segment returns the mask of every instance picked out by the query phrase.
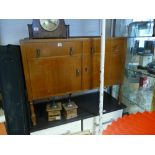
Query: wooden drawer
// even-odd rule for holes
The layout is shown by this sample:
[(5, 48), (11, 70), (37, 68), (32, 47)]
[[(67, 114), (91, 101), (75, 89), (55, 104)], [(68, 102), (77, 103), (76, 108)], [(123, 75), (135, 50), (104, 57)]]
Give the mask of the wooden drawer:
[(81, 121), (75, 121), (77, 122), (69, 123), (62, 125), (46, 129), (30, 133), (32, 134), (30, 135), (63, 135), (70, 134), (78, 132), (82, 131), (81, 130)]
[(51, 41), (53, 42), (43, 43), (31, 43), (27, 44), (26, 48), (28, 49), (26, 49), (27, 55), (27, 59), (36, 58), (50, 57), (57, 56), (63, 56), (68, 55), (73, 56), (71, 55), (81, 54), (82, 52), (82, 42), (78, 41), (71, 42), (67, 41), (69, 42), (65, 42), (59, 41), (61, 42), (55, 41)]
[[(98, 134), (99, 126), (99, 116), (95, 116), (97, 117), (92, 117), (84, 120), (83, 123), (83, 130), (91, 130), (89, 131), (93, 134)], [(106, 129), (107, 126), (112, 123), (112, 121), (116, 120), (117, 118), (122, 117), (123, 110), (121, 110), (123, 109), (119, 110), (105, 114), (103, 115), (102, 124), (102, 130)]]

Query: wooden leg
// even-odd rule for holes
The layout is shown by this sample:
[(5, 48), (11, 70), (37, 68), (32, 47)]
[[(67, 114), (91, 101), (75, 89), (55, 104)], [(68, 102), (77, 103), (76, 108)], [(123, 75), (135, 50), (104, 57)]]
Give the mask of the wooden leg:
[(31, 115), (31, 119), (34, 127), (36, 124), (36, 115), (34, 111), (34, 107), (33, 103), (30, 103)]

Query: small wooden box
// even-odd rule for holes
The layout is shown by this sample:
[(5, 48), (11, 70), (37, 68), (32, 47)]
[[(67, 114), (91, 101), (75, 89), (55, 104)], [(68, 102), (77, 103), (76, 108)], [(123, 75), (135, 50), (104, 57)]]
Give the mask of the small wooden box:
[(63, 109), (63, 113), (66, 119), (70, 119), (76, 117), (77, 117), (77, 110), (78, 106), (75, 104), (76, 103), (72, 101), (70, 104), (70, 106), (69, 106), (66, 104), (62, 104)]
[(61, 111), (62, 109), (61, 102), (57, 102), (59, 103), (56, 103), (56, 107), (52, 107), (51, 104), (49, 104), (46, 106), (46, 110), (48, 113), (48, 121), (61, 120)]

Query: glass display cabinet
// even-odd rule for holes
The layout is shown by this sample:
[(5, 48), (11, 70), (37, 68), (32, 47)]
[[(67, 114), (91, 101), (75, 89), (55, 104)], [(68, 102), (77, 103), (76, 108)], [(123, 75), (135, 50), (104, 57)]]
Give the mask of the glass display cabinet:
[(134, 22), (133, 22), (129, 24), (128, 31), (128, 41), (126, 59), (125, 69), (124, 82), (122, 86), (121, 101), (126, 104), (128, 108), (127, 107), (126, 112), (132, 113), (146, 111), (151, 111), (155, 109), (155, 104), (154, 106), (155, 98), (154, 100), (155, 84), (155, 37), (153, 37), (153, 20), (148, 21)]

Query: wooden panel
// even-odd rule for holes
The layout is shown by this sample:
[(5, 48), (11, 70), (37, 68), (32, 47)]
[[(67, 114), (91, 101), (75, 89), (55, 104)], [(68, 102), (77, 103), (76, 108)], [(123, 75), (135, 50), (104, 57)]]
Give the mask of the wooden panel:
[(100, 53), (94, 53), (92, 57), (92, 88), (98, 88), (100, 83)]
[(93, 52), (96, 53), (100, 53), (101, 51), (101, 38), (93, 38), (92, 41)]
[(81, 89), (81, 55), (76, 55), (78, 56), (70, 56), (58, 57), (50, 58), (34, 59), (29, 61), (30, 76), (31, 80), (32, 89), (33, 99), (36, 99), (48, 97), (55, 95), (63, 94), (76, 91)]
[(91, 89), (91, 79), (92, 81), (91, 70), (92, 72), (91, 62), (92, 58), (91, 60), (91, 55), (89, 54), (84, 54), (83, 57), (83, 61), (84, 59), (82, 66), (82, 89), (84, 90)]
[(106, 41), (105, 50), (105, 63), (104, 78), (105, 78), (104, 81), (104, 85), (107, 86), (111, 85), (109, 81), (111, 77), (110, 78), (110, 73), (111, 69), (110, 71), (111, 63), (111, 58), (109, 52), (110, 54), (111, 44), (111, 39), (107, 39)]
[(74, 55), (82, 52), (82, 42), (78, 41), (74, 42), (75, 41), (71, 42), (53, 41), (52, 42), (44, 43), (33, 43), (27, 44), (27, 57), (28, 59), (35, 58), (46, 57), (59, 56), (70, 55)]
[(109, 80), (107, 81), (107, 85), (111, 85), (120, 84), (123, 82), (124, 68), (125, 62), (126, 46), (126, 39), (122, 39), (116, 38), (118, 39), (113, 39), (111, 40), (111, 44), (110, 49), (109, 49), (105, 52), (108, 52), (108, 56), (106, 56), (106, 63), (107, 61), (106, 66), (109, 67)]
[(92, 57), (91, 52), (91, 43), (90, 39), (83, 41), (83, 46), (82, 61), (82, 89), (84, 90), (91, 89), (91, 78), (92, 80), (91, 71), (92, 70), (91, 61), (92, 60), (91, 57)]
[(51, 67), (50, 61), (51, 63), (50, 59), (45, 60), (41, 59), (37, 59), (39, 60), (34, 60), (28, 61), (30, 74), (30, 78), (32, 90), (33, 100), (39, 98), (43, 98), (49, 96), (50, 94), (49, 78), (50, 74), (50, 65)]
[(81, 90), (81, 55), (78, 56), (68, 57), (54, 58), (51, 62), (51, 70), (52, 70), (50, 78), (51, 89), (51, 93), (54, 94), (58, 94), (75, 91), (80, 90)]
[[(104, 76), (105, 74), (104, 80), (104, 84), (105, 86), (109, 86), (117, 84), (121, 84), (123, 82), (124, 68), (125, 63), (126, 45), (126, 39), (124, 38), (113, 38), (109, 39), (106, 39), (105, 52), (105, 67)], [(94, 47), (93, 48), (94, 50), (92, 58), (92, 88), (96, 88), (99, 87), (100, 73), (100, 50), (100, 42), (98, 37), (97, 39), (93, 39), (92, 44)]]

